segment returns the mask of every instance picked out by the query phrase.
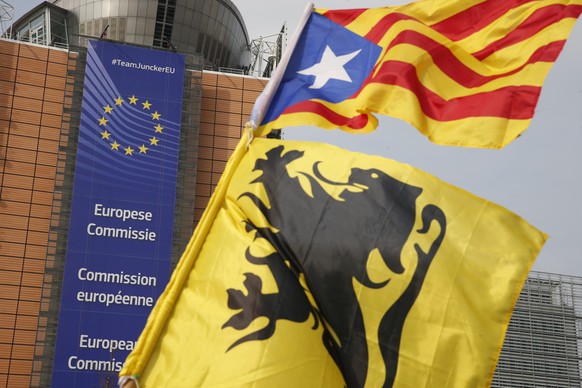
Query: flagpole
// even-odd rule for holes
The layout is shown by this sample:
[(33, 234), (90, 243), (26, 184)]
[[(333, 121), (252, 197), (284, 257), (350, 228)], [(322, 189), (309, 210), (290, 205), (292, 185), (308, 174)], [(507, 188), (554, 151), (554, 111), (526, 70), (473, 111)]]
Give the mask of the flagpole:
[[(280, 62), (262, 93), (257, 99), (252, 110), (249, 123), (254, 130), (261, 124), (265, 114), (280, 84), (293, 52), (308, 20), (313, 10), (314, 6), (313, 2), (309, 2), (306, 7), (304, 12), (293, 35), (287, 48), (282, 55)], [(258, 133), (255, 135), (260, 136), (267, 134)]]

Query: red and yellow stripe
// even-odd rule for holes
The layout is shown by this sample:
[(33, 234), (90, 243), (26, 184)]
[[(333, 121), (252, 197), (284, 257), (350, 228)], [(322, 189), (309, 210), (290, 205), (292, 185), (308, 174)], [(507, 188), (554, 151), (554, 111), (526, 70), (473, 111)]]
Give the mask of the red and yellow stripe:
[(315, 125), (326, 129), (341, 128), (350, 132), (368, 132), (375, 129), (377, 122), (372, 113), (384, 114), (402, 119), (410, 123), (436, 143), (471, 147), (502, 148), (526, 130), (533, 116), (544, 79), (561, 51), (574, 24), (582, 11), (582, 0), (495, 0), (475, 1), (425, 0), (404, 6), (336, 11), (319, 9), (315, 10), (337, 23), (384, 48), (372, 72), (357, 93), (347, 100), (334, 104), (319, 100), (306, 101), (287, 108), (279, 118), (264, 126), (266, 130), (297, 125)]

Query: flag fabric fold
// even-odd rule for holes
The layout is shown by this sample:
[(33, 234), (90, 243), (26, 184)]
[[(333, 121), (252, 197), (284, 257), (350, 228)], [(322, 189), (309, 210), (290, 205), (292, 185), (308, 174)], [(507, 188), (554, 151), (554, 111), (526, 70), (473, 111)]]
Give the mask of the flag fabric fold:
[(258, 124), (260, 134), (289, 126), (312, 125), (327, 129), (340, 128), (349, 132), (358, 133), (373, 131), (377, 125), (376, 113), (392, 116), (410, 123), (432, 141), (439, 144), (487, 148), (502, 148), (526, 130), (533, 116), (545, 77), (561, 51), (574, 24), (582, 11), (582, 0), (472, 0), (466, 1), (425, 0), (406, 5), (371, 9), (334, 10), (314, 9), (289, 54), (289, 63), (279, 68), (281, 80), (277, 87), (265, 89), (272, 94), (269, 106), (255, 107), (265, 112)]
[(532, 263), (547, 237), (507, 209), (477, 197), (410, 166), (387, 159), (354, 153), (323, 144), (254, 138), (247, 151), (244, 137), (231, 159), (208, 208), (168, 286), (155, 307), (134, 351), (129, 356), (120, 375), (138, 379), (140, 387), (290, 387), (385, 386), (412, 387), (427, 386), (486, 387), (490, 384), (513, 307)]

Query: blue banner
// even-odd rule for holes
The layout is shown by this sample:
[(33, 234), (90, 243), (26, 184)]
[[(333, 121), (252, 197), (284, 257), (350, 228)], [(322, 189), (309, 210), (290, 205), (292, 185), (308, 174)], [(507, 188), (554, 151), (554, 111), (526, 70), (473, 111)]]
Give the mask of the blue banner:
[(88, 47), (86, 70), (69, 232), (52, 380), (52, 387), (90, 387), (113, 386), (126, 357), (132, 349), (156, 300), (169, 280), (176, 188), (185, 61), (183, 55), (91, 40)]

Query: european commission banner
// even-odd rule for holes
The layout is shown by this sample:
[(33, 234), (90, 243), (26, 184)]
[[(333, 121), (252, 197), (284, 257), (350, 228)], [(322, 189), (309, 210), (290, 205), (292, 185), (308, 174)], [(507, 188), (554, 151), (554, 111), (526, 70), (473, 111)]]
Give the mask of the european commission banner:
[(91, 387), (112, 386), (127, 355), (132, 350), (150, 311), (169, 279), (177, 174), (185, 61), (183, 55), (97, 41), (91, 41), (88, 50), (80, 129), (66, 259), (52, 381), (52, 387)]

